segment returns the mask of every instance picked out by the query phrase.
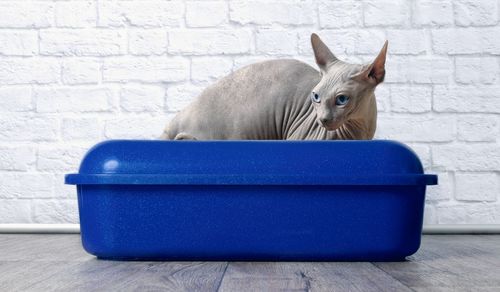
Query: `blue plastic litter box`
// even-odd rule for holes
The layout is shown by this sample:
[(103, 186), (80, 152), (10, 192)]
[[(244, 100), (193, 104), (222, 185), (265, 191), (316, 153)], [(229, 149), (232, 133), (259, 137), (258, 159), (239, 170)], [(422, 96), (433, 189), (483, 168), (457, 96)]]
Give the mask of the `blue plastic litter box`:
[(420, 244), (426, 186), (437, 184), (437, 176), (424, 174), (421, 163), (413, 151), (401, 143), (390, 141), (148, 141), (114, 140), (98, 144), (85, 155), (78, 174), (67, 174), (65, 183), (77, 185), (82, 242), (86, 251), (100, 258), (132, 260), (266, 260), (327, 261), (334, 260), (365, 261), (399, 261), (416, 252)]

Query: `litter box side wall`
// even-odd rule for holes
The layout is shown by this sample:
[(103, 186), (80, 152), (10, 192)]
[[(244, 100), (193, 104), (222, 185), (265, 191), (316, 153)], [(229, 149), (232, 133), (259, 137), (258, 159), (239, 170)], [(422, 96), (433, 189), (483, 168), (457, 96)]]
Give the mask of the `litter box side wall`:
[(425, 190), (425, 186), (289, 186), (201, 185), (197, 186), (153, 185), (84, 185), (78, 187), (82, 240), (84, 247), (88, 252), (101, 258), (119, 259), (182, 260), (374, 260), (380, 261), (401, 260), (417, 251), (420, 245)]

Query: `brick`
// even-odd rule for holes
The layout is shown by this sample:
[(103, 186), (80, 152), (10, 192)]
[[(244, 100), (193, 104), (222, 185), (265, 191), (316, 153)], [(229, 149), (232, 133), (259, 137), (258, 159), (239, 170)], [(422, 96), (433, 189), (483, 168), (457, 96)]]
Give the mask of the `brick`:
[[(342, 54), (352, 55), (353, 54), (372, 55), (369, 58), (370, 63), (380, 51), (386, 39), (385, 34), (382, 30), (374, 29), (351, 29), (347, 30), (322, 30), (319, 35), (325, 43), (337, 57), (347, 61)], [(299, 33), (299, 52), (302, 54), (307, 54), (313, 56), (310, 39), (310, 31), (303, 33)]]
[(479, 142), (483, 141), (488, 142), (492, 142), (496, 140), (499, 136), (498, 125), (497, 121), (494, 117), (490, 116), (479, 116), (466, 116), (458, 118), (458, 139), (462, 141), (475, 141)]
[(73, 185), (68, 185), (64, 184), (65, 178), (64, 180), (65, 174), (63, 173), (56, 173), (55, 176), (55, 185), (54, 189), (53, 198), (78, 199), (77, 198), (77, 191), (75, 186)]
[(53, 87), (49, 88), (34, 88), (34, 95), (36, 99), (36, 105), (37, 111), (42, 113), (47, 112), (97, 112), (110, 111), (113, 97), (115, 93), (111, 89), (104, 87), (88, 87), (66, 87), (60, 88)]
[(130, 82), (134, 81), (143, 82), (173, 82), (186, 80), (189, 76), (189, 63), (185, 58), (161, 57), (136, 57), (134, 58), (124, 57), (122, 58), (109, 58), (104, 61), (103, 72), (103, 80), (107, 82)]
[(0, 205), (1, 223), (32, 223), (31, 216), (31, 202), (28, 200), (24, 200), (0, 199)]
[(54, 187), (54, 176), (51, 174), (29, 173), (14, 173), (2, 173), (0, 176), (0, 198), (4, 199), (15, 198), (48, 198), (52, 196)]
[(16, 113), (15, 115), (10, 115), (4, 114), (0, 115), (0, 141), (27, 141), (31, 142), (42, 141), (55, 141), (58, 137), (59, 127), (59, 120), (51, 117), (37, 116)]
[(122, 117), (115, 119), (106, 121), (105, 126), (105, 137), (109, 139), (158, 139), (167, 125), (168, 117), (152, 117), (148, 116), (140, 117), (135, 116), (133, 117)]
[(251, 32), (247, 30), (177, 30), (169, 32), (169, 53), (176, 54), (208, 55), (219, 54), (232, 54), (249, 53), (252, 37)]
[(407, 83), (409, 82), (421, 84), (448, 84), (453, 71), (453, 63), (447, 58), (430, 57), (424, 56), (426, 57), (393, 57), (388, 59), (386, 65), (386, 77), (385, 82), (392, 83)]
[(393, 85), (391, 88), (391, 112), (401, 112), (420, 113), (427, 112), (431, 111), (432, 105), (432, 88), (429, 86), (408, 86)]
[(2, 16), (0, 19), (0, 27), (5, 28), (44, 28), (52, 26), (52, 21), (54, 17), (54, 4), (50, 2), (36, 1), (38, 2), (28, 1), (2, 1), (0, 4), (0, 11), (2, 11)]
[(43, 84), (56, 83), (60, 78), (60, 65), (57, 60), (49, 58), (10, 58), (8, 59), (4, 58), (0, 60), (0, 84)]
[(30, 56), (38, 54), (38, 36), (36, 31), (28, 31), (17, 30), (13, 31), (0, 31), (0, 55), (17, 56)]
[(216, 27), (224, 24), (228, 22), (227, 16), (228, 14), (228, 6), (226, 2), (220, 1), (191, 1), (186, 3), (186, 23), (188, 27)]
[(241, 0), (230, 2), (230, 20), (243, 25), (249, 24), (266, 25), (275, 24), (296, 25), (309, 25), (314, 23), (313, 5), (311, 1), (305, 1), (293, 0), (287, 1), (283, 0), (263, 1), (264, 0), (256, 1)]
[(420, 160), (424, 168), (425, 169), (429, 169), (431, 166), (431, 162), (432, 164), (430, 153), (430, 149), (428, 145), (420, 144), (407, 144), (408, 148), (409, 147), (416, 153)]
[(281, 30), (259, 30), (256, 34), (256, 49), (257, 53), (263, 54), (278, 55), (297, 55), (297, 34), (292, 31), (288, 30), (285, 31)]
[(33, 103), (31, 95), (31, 88), (23, 86), (21, 87), (11, 87), (6, 87), (0, 88), (0, 112), (23, 112), (30, 111), (34, 109)]
[(124, 111), (131, 112), (162, 112), (164, 109), (165, 96), (165, 92), (164, 88), (157, 86), (150, 86), (138, 85), (136, 86), (127, 86), (122, 88), (120, 93), (121, 99), (121, 107)]
[(74, 145), (70, 146), (65, 146), (52, 145), (40, 147), (38, 151), (37, 162), (37, 169), (40, 171), (57, 173), (74, 171), (78, 169), (81, 160), (88, 149), (88, 147)]
[(330, 41), (329, 44), (333, 44), (338, 43), (340, 39), (347, 41), (342, 41), (346, 46), (345, 54), (368, 54), (374, 56), (369, 58), (369, 63), (373, 60), (380, 51), (386, 39), (385, 35), (382, 31), (378, 30), (362, 29), (364, 30), (354, 30), (339, 32), (338, 38), (335, 38)]
[(424, 207), (424, 218), (423, 223), (425, 227), (425, 225), (436, 224), (437, 221), (435, 208), (434, 206), (427, 203), (426, 203)]
[(418, 116), (402, 117), (404, 116), (392, 117), (379, 117), (377, 128), (377, 133), (378, 138), (399, 140), (407, 142), (446, 142), (454, 140), (456, 136), (456, 124), (454, 118), (446, 117), (423, 116), (419, 115)]
[(134, 29), (129, 31), (129, 52), (133, 55), (164, 55), (167, 51), (168, 40), (166, 31), (161, 29)]
[(416, 26), (448, 26), (454, 24), (453, 12), (453, 8), (452, 4), (450, 0), (416, 0), (414, 5), (413, 18), (413, 24)]
[(32, 147), (15, 145), (17, 146), (0, 146), (0, 170), (19, 171), (27, 171), (30, 166), (35, 162), (35, 152)]
[(433, 49), (436, 53), (443, 54), (462, 54), (481, 53), (484, 49), (482, 45), (483, 42), (482, 37), (479, 32), (479, 30), (473, 29), (440, 29), (438, 30), (433, 30), (432, 33)]
[(433, 109), (438, 112), (465, 112), (488, 113), (500, 113), (500, 100), (498, 97), (498, 92), (500, 92), (500, 87), (496, 86), (482, 86), (480, 89), (472, 86), (447, 86), (435, 85), (433, 91)]
[(460, 201), (497, 201), (497, 195), (500, 191), (499, 182), (498, 176), (494, 173), (457, 173), (455, 177), (456, 179), (456, 193), (455, 198)]
[(233, 65), (233, 60), (217, 57), (193, 57), (191, 61), (191, 79), (195, 81), (204, 81), (217, 79), (227, 75), (231, 73)]
[(99, 1), (99, 16), (98, 25), (104, 27), (110, 26), (115, 27), (131, 26), (134, 27), (178, 27), (182, 22), (184, 15), (184, 4), (180, 1), (116, 1)]
[(97, 141), (102, 138), (103, 124), (99, 119), (95, 118), (64, 118), (62, 121), (62, 138), (67, 141), (84, 140)]
[(421, 30), (396, 29), (392, 30), (387, 30), (387, 39), (390, 41), (389, 46), (389, 50), (390, 54), (400, 54), (404, 55), (411, 54), (416, 55), (421, 54), (426, 52), (426, 46), (427, 40), (426, 36), (425, 31)]
[(431, 83), (435, 84), (444, 83), (448, 83), (452, 74), (453, 66), (449, 59), (431, 58), (424, 57), (420, 58), (411, 59), (408, 69), (408, 81), (418, 83)]
[(498, 1), (494, 0), (483, 0), (479, 1), (471, 0), (453, 0), (454, 7), (454, 11), (455, 23), (459, 26), (482, 26), (493, 25), (497, 24), (498, 20)]
[(176, 85), (170, 86), (167, 90), (167, 107), (168, 111), (173, 111), (171, 112), (179, 111), (183, 109), (199, 96), (203, 90), (203, 88), (187, 84), (180, 85)]
[(70, 58), (64, 60), (62, 64), (62, 79), (63, 83), (72, 85), (77, 84), (97, 84), (100, 79), (100, 68), (101, 66), (100, 61), (94, 59), (82, 58)]
[(455, 79), (457, 83), (468, 84), (492, 84), (498, 82), (500, 78), (500, 67), (497, 58), (493, 57), (455, 57), (455, 72), (456, 74)]
[(432, 31), (433, 49), (435, 53), (452, 55), (459, 54), (470, 54), (483, 53), (500, 54), (500, 39), (497, 37), (500, 33), (500, 27), (490, 27), (486, 28), (465, 28), (443, 29), (437, 29)]
[(127, 38), (126, 33), (117, 30), (95, 29), (58, 29), (56, 30), (44, 30), (40, 31), (40, 54), (44, 55), (69, 56), (108, 56), (125, 54), (127, 46)]
[(367, 0), (365, 4), (364, 11), (364, 20), (365, 26), (380, 26), (403, 25), (407, 24), (407, 23), (410, 18), (410, 9), (408, 1), (402, 0), (391, 1), (389, 0)]
[(377, 105), (377, 111), (380, 112), (388, 112), (390, 109), (390, 87), (386, 85), (383, 84), (378, 86), (375, 89), (375, 93)]
[(384, 83), (388, 84), (389, 83), (410, 83), (408, 79), (409, 72), (412, 70), (410, 66), (410, 60), (409, 56), (390, 56), (386, 61), (385, 68), (386, 72), (385, 76)]
[(74, 28), (91, 27), (95, 27), (97, 23), (97, 12), (96, 8), (95, 1), (71, 1), (67, 2), (55, 2), (55, 18), (56, 26), (61, 27)]
[(438, 224), (500, 224), (500, 204), (468, 203), (456, 203), (450, 202), (450, 203), (437, 206), (436, 209)]
[(434, 202), (437, 201), (450, 201), (454, 196), (455, 191), (454, 187), (455, 185), (455, 181), (453, 172), (432, 172), (438, 174), (438, 185), (432, 186), (428, 186), (426, 190), (426, 201)]
[(453, 145), (433, 145), (431, 148), (432, 152), (433, 166), (440, 169), (464, 171), (497, 171), (500, 167), (500, 146), (493, 144), (459, 144)]
[(363, 13), (362, 12), (362, 2), (353, 0), (348, 0), (346, 1), (321, 1), (318, 7), (319, 19), (319, 23), (321, 28), (336, 28), (357, 27), (362, 26)]
[(58, 223), (79, 223), (78, 211), (78, 207), (77, 200), (73, 199), (71, 200), (33, 200), (33, 214), (34, 222), (37, 223), (53, 224)]

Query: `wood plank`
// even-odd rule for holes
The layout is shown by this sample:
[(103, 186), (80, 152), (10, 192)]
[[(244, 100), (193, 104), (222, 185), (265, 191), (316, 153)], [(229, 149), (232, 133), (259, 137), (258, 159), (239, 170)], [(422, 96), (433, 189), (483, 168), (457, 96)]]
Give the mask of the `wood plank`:
[(28, 234), (1, 234), (0, 239), (1, 247), (0, 254), (0, 291), (16, 291), (21, 290), (28, 291), (61, 290), (65, 291), (76, 290), (93, 290), (97, 289), (112, 290), (135, 290), (206, 291), (214, 291), (220, 283), (226, 263), (207, 263), (185, 262), (180, 263), (160, 262), (127, 262), (98, 260), (84, 251), (78, 234), (74, 235)]
[(18, 241), (18, 234), (0, 234), (0, 247), (2, 247), (11, 243), (11, 242)]
[(94, 257), (86, 253), (81, 246), (80, 236), (76, 234), (61, 235), (55, 234), (1, 234), (0, 238), (5, 237), (10, 238), (1, 246), (0, 255), (0, 261), (84, 261)]
[(496, 236), (486, 239), (481, 236), (469, 235), (438, 235), (424, 237), (421, 250), (406, 262), (394, 263), (376, 263), (374, 264), (401, 282), (415, 290), (438, 289), (445, 291), (449, 289), (472, 290), (482, 288), (500, 291), (500, 241), (500, 236)]
[(62, 273), (56, 273), (30, 286), (24, 290), (41, 291), (50, 291), (54, 290), (67, 291), (92, 291), (96, 290), (103, 291), (215, 291), (220, 283), (226, 263), (220, 262), (205, 263), (201, 262), (138, 262), (108, 261), (95, 259), (84, 262), (79, 262), (73, 265), (69, 271)]
[[(71, 273), (74, 262), (60, 262), (38, 261), (7, 261), (5, 262), (0, 262), (0, 291), (28, 291), (30, 287), (51, 277), (57, 274)], [(53, 288), (55, 288), (59, 285), (54, 285)]]
[(409, 288), (418, 291), (500, 291), (500, 235), (442, 235), (424, 236), (421, 250), (405, 262), (384, 263), (316, 262), (235, 262), (228, 264), (224, 262), (127, 262), (98, 260), (85, 252), (81, 246), (79, 235), (58, 235), (0, 234), (0, 291), (82, 290), (167, 291), (270, 291), (278, 290), (293, 291), (410, 291)]
[(303, 273), (305, 263), (278, 263), (256, 262), (233, 262), (229, 264), (219, 289), (219, 291), (307, 291), (310, 286), (310, 280), (308, 276)]
[(221, 283), (224, 272), (227, 266), (227, 262), (174, 262), (170, 263), (155, 263), (144, 266), (138, 272), (118, 286), (118, 290), (149, 291), (216, 291)]
[(265, 263), (240, 262), (238, 263), (230, 263), (221, 284), (220, 291), (412, 291), (383, 271), (369, 263), (334, 262), (309, 262), (305, 263), (291, 262)]
[[(320, 265), (313, 263), (310, 274), (313, 279), (318, 280), (312, 283), (319, 285), (317, 291), (331, 291), (329, 287), (337, 287), (337, 283), (340, 281), (348, 281), (351, 286), (347, 291), (412, 291), (410, 289), (382, 270), (370, 263), (354, 263), (349, 262), (345, 263), (324, 263)], [(340, 291), (345, 291), (347, 290), (337, 290)], [(314, 289), (315, 285), (312, 286)]]
[(497, 292), (499, 291), (498, 287), (470, 287), (466, 288), (462, 287), (414, 287), (413, 290), (419, 292)]

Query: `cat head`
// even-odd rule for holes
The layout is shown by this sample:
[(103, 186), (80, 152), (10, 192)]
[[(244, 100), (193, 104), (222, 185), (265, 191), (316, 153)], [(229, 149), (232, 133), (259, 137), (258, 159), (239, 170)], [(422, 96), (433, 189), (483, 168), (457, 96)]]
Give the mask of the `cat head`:
[(364, 65), (356, 64), (351, 64), (338, 60), (329, 49), (316, 34), (311, 34), (311, 41), (316, 62), (319, 67), (321, 75), (321, 80), (313, 89), (310, 96), (315, 109), (318, 122), (328, 130), (334, 130), (338, 128), (346, 121), (354, 117), (362, 111), (362, 107), (368, 106), (370, 98), (374, 98), (374, 91), (377, 85), (383, 82), (385, 74), (385, 64), (387, 49), (387, 40), (384, 44), (379, 54), (371, 64)]

